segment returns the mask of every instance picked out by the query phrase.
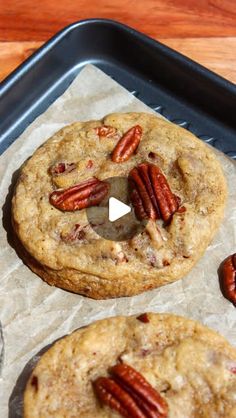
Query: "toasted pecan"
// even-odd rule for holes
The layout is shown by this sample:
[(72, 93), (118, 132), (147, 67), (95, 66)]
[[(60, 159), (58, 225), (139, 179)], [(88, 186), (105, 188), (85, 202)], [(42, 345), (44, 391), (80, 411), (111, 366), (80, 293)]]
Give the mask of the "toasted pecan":
[(95, 178), (90, 179), (78, 184), (63, 190), (57, 190), (51, 193), (49, 199), (50, 203), (55, 207), (63, 211), (73, 211), (78, 210), (99, 204), (104, 198), (107, 194), (109, 189), (109, 185), (106, 181), (101, 181)]
[(148, 163), (142, 163), (130, 171), (129, 176), (129, 181), (131, 188), (131, 200), (134, 207), (137, 218), (141, 220), (144, 219), (153, 219), (153, 220), (161, 218), (167, 222), (178, 209), (179, 205), (179, 200), (172, 192), (166, 178), (159, 168), (156, 165)]
[(235, 253), (226, 258), (222, 263), (220, 267), (220, 280), (222, 292), (224, 296), (236, 306), (236, 253)]
[(117, 364), (111, 368), (110, 372), (113, 377), (99, 377), (94, 383), (94, 388), (97, 395), (102, 403), (119, 412), (123, 417), (136, 418), (167, 418), (168, 406), (165, 400), (146, 380), (143, 376), (132, 367), (126, 364)]
[(121, 163), (128, 160), (136, 150), (140, 142), (142, 134), (142, 130), (141, 126), (137, 125), (127, 131), (118, 142), (112, 153), (111, 157), (113, 162), (120, 163)]

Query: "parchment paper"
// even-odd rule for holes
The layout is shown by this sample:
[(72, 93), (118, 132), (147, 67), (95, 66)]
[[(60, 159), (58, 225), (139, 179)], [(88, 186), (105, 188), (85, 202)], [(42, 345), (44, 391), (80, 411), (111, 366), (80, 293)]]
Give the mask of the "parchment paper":
[[(143, 111), (153, 111), (101, 71), (90, 65), (84, 68), (64, 94), (52, 104), (48, 110), (34, 121), (8, 150), (0, 158), (0, 198), (3, 209), (3, 224), (0, 228), (0, 269), (1, 273), (0, 284), (0, 317), (5, 345), (0, 382), (0, 417), (21, 417), (22, 393), (26, 379), (33, 365), (37, 360), (39, 351), (60, 337), (95, 320), (114, 315), (129, 315), (144, 311), (169, 312), (180, 314), (197, 320), (221, 332), (236, 346), (236, 310), (230, 302), (223, 298), (219, 289), (217, 269), (221, 261), (228, 255), (236, 251), (236, 163), (218, 152), (216, 153), (222, 164), (228, 181), (229, 197), (224, 220), (216, 237), (201, 260), (185, 278), (177, 282), (134, 297), (102, 301), (97, 301), (73, 294), (47, 285), (24, 265), (7, 239), (10, 219), (9, 187), (12, 182), (13, 174), (41, 143), (62, 127), (77, 120), (99, 119), (110, 112)], [(0, 331), (0, 362), (3, 345)]]

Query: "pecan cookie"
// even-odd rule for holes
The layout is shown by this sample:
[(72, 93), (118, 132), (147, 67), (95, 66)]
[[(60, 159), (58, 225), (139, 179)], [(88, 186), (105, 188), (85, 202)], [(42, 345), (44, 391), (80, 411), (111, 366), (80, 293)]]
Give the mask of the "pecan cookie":
[[(226, 197), (226, 185), (222, 170), (213, 150), (185, 129), (150, 114), (141, 113), (109, 114), (103, 120), (73, 124), (62, 129), (40, 147), (22, 168), (13, 199), (12, 210), (12, 217), (14, 229), (18, 238), (17, 245), (26, 263), (49, 284), (98, 299), (103, 298), (133, 295), (174, 281), (184, 276), (194, 265), (204, 252), (214, 235), (222, 218)], [(145, 229), (133, 238), (125, 241), (113, 242), (98, 236), (87, 219), (86, 208), (98, 205), (107, 194), (109, 187), (105, 179), (112, 177), (120, 177), (129, 179), (131, 200), (133, 204), (137, 218), (146, 221)]]
[(28, 381), (24, 396), (24, 418), (63, 418), (81, 417), (86, 418), (112, 417), (147, 418), (232, 418), (236, 416), (236, 351), (222, 336), (194, 321), (176, 315), (147, 313), (136, 317), (115, 317), (99, 321), (77, 331), (55, 343), (40, 359)]

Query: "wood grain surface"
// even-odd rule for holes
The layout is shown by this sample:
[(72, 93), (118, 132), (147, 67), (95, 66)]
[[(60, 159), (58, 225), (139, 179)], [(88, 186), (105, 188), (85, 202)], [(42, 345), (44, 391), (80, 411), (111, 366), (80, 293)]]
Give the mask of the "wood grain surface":
[(123, 22), (179, 51), (235, 83), (236, 80), (236, 0), (118, 0), (59, 0), (42, 0), (38, 2), (33, 2), (29, 0), (0, 0), (0, 81), (4, 78), (46, 40), (66, 25), (78, 20), (95, 17), (109, 18)]

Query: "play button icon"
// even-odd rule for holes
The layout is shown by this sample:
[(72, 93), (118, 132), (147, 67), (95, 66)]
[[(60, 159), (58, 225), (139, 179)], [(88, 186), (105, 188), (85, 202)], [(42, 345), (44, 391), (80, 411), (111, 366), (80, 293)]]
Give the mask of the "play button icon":
[(90, 207), (86, 209), (87, 217), (88, 221), (96, 234), (108, 240), (117, 241), (122, 241), (131, 239), (145, 228), (146, 221), (140, 222), (136, 217), (129, 198), (129, 187), (127, 177), (111, 177), (113, 178), (103, 179), (110, 184), (110, 189), (108, 194), (98, 206)]
[(119, 200), (113, 197), (110, 197), (109, 200), (109, 221), (112, 222), (113, 222), (119, 219), (127, 214), (131, 212), (131, 207), (125, 204)]

